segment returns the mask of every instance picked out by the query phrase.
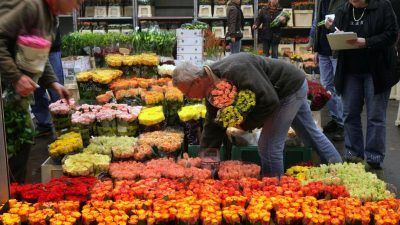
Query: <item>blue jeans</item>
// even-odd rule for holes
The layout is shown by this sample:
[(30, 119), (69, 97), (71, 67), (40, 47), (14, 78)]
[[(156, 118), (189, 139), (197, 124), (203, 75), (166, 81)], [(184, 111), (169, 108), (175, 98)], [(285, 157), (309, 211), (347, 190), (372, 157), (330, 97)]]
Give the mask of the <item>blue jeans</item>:
[[(390, 89), (384, 93), (374, 94), (374, 86), (372, 76), (371, 74), (361, 74), (353, 75), (345, 74), (345, 84), (343, 96), (344, 112), (345, 145), (347, 151), (347, 155), (362, 158), (366, 158), (367, 162), (376, 163), (382, 163), (384, 159), (386, 146), (386, 111), (390, 94)], [(364, 102), (366, 103), (367, 117), (366, 142), (364, 146), (364, 139), (361, 121), (361, 114), (363, 110)]]
[(271, 47), (272, 51), (271, 57), (274, 58), (278, 58), (278, 45), (279, 45), (278, 43), (274, 44), (273, 45), (272, 40), (264, 40), (263, 43), (263, 52), (266, 57), (268, 57), (270, 56), (269, 51)]
[[(41, 87), (34, 92), (34, 96), (35, 104), (31, 106), (32, 112), (37, 120), (37, 129), (39, 132), (42, 131), (47, 130), (52, 128), (52, 120), (50, 112), (48, 108), (49, 104), (49, 99), (45, 88)], [(61, 58), (61, 52), (51, 52), (49, 55), (49, 61), (52, 66), (54, 71), (57, 76), (59, 83), (64, 84), (64, 78), (62, 65)], [(51, 102), (54, 102), (60, 99), (60, 97), (55, 91), (51, 89), (47, 89), (50, 96)]]
[(234, 43), (230, 42), (230, 50), (231, 54), (239, 53), (241, 49), (241, 40), (238, 41), (237, 39), (235, 43), (234, 41)]
[(326, 90), (331, 92), (331, 98), (327, 104), (330, 114), (333, 120), (338, 124), (342, 126), (344, 125), (343, 116), (343, 106), (342, 101), (340, 97), (337, 93), (334, 85), (334, 81), (337, 64), (337, 60), (330, 56), (319, 55), (319, 59), (320, 77), (321, 83), (325, 88)]
[(323, 162), (330, 163), (335, 163), (342, 162), (341, 156), (337, 151), (334, 146), (316, 125), (313, 119), (310, 107), (307, 101), (307, 94), (308, 90), (307, 81), (305, 81), (302, 87), (295, 93), (283, 99), (281, 99), (279, 108), (265, 121), (258, 144), (260, 159), (261, 157), (262, 171), (263, 176), (280, 176), (284, 174), (283, 152), (288, 130), (292, 126), (296, 133), (304, 142), (308, 146), (310, 146), (318, 152)]

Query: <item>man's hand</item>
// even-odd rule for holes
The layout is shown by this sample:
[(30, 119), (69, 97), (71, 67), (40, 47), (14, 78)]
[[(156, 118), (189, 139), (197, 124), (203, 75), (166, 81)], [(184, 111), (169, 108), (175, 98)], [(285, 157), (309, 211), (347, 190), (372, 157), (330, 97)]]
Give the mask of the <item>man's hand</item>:
[(365, 48), (366, 46), (366, 42), (365, 38), (358, 38), (353, 40), (349, 40), (346, 42), (352, 45), (357, 46), (359, 48)]
[(66, 99), (67, 101), (68, 102), (69, 102), (70, 94), (68, 90), (62, 85), (56, 82), (54, 82), (51, 84), (51, 88), (57, 92), (62, 99)]
[(325, 28), (327, 29), (331, 29), (332, 25), (333, 27), (333, 22), (335, 22), (331, 19), (327, 19), (325, 22)]
[(252, 27), (253, 30), (257, 29), (257, 25), (254, 24)]
[(314, 55), (314, 61), (317, 66), (319, 63), (319, 57), (318, 52), (315, 52)]
[(26, 75), (22, 75), (14, 84), (14, 86), (16, 93), (23, 97), (25, 97), (31, 95), (39, 86), (38, 84), (33, 81), (30, 77)]
[(236, 38), (235, 37), (231, 37), (231, 42), (234, 43), (236, 42)]
[(282, 16), (281, 17), (280, 15), (279, 20), (281, 23), (286, 23), (286, 17)]

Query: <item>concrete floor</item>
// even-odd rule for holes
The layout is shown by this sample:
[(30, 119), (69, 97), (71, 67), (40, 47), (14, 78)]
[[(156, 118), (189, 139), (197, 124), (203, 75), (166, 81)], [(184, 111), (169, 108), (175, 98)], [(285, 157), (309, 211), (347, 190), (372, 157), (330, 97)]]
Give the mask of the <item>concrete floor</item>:
[[(397, 127), (393, 124), (397, 116), (397, 112), (399, 105), (399, 101), (391, 100), (388, 107), (387, 114), (387, 151), (386, 156), (383, 167), (384, 171), (383, 179), (387, 182), (393, 185), (399, 189), (399, 192), (397, 194), (400, 198), (400, 174), (399, 176), (400, 168), (400, 127)], [(30, 157), (28, 165), (28, 170), (26, 180), (27, 183), (36, 183), (41, 181), (41, 175), (40, 168), (42, 163), (47, 159), (48, 155), (47, 150), (47, 146), (52, 142), (54, 137), (49, 136), (45, 136), (36, 139), (36, 143), (31, 151)], [(326, 124), (329, 120), (328, 113), (325, 108), (322, 112), (322, 125)], [(344, 150), (344, 142), (333, 142), (338, 150), (343, 156)], [(365, 130), (365, 112), (363, 115), (364, 128)]]

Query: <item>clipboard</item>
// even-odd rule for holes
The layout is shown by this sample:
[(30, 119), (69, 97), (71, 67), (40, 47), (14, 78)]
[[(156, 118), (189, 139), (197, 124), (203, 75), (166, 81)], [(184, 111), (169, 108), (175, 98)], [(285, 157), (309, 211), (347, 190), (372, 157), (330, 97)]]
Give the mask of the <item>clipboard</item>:
[(332, 33), (327, 35), (327, 38), (330, 46), (332, 50), (340, 50), (353, 49), (357, 49), (358, 47), (347, 43), (348, 40), (352, 40), (357, 39), (357, 34), (353, 32), (343, 32), (339, 33)]

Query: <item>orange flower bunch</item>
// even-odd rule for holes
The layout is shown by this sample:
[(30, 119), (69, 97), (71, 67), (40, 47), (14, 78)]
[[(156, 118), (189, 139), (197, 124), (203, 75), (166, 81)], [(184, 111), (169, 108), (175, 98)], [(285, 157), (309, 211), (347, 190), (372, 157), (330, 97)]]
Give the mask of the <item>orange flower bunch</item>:
[(388, 199), (378, 202), (368, 202), (364, 205), (374, 214), (375, 225), (392, 225), (399, 224), (400, 218), (400, 200), (398, 199)]
[(303, 208), (307, 208), (309, 205), (311, 209), (312, 208), (314, 208), (310, 206), (315, 205), (315, 208), (317, 203), (315, 198), (294, 198), (282, 196), (278, 196), (276, 197), (272, 197), (271, 200), (274, 207), (276, 211), (276, 218), (279, 225), (286, 224), (293, 224), (298, 222), (302, 220), (304, 216), (303, 217), (302, 207), (303, 205)]
[(112, 201), (90, 201), (83, 207), (82, 212), (82, 218), (85, 225), (87, 225), (96, 222), (100, 225), (119, 225), (126, 224), (129, 217), (125, 212), (126, 211), (116, 209), (112, 209), (113, 203)]
[(134, 88), (138, 87), (138, 82), (137, 78), (131, 78), (129, 79), (119, 79), (115, 81), (109, 85), (110, 89), (114, 91), (119, 90)]
[(172, 79), (167, 77), (163, 77), (165, 78), (156, 79), (158, 80), (153, 80), (153, 85), (162, 86), (172, 86)]
[(183, 102), (183, 94), (178, 88), (174, 87), (167, 87), (165, 94), (165, 98), (168, 102), (169, 101)]
[(233, 224), (231, 225), (237, 224), (241, 224), (242, 220), (246, 217), (246, 213), (244, 207), (236, 205), (229, 205), (228, 207), (224, 207), (222, 211), (223, 213), (223, 217), (227, 224)]
[(146, 105), (155, 105), (161, 103), (163, 100), (164, 102), (164, 94), (160, 92), (153, 91), (143, 92), (142, 98), (145, 102)]
[(224, 80), (220, 80), (217, 84), (216, 83), (214, 88), (211, 92), (211, 103), (216, 107), (220, 109), (226, 107), (230, 106), (232, 105), (234, 101), (236, 96), (237, 90), (236, 86), (235, 86)]
[(343, 225), (345, 222), (345, 215), (344, 208), (339, 205), (341, 205), (340, 201), (336, 199), (327, 201), (329, 200), (321, 199), (323, 200), (318, 200), (318, 207), (321, 211), (324, 216), (325, 214), (326, 219), (325, 224), (328, 225)]
[[(23, 222), (27, 222), (29, 214), (33, 213), (37, 210), (36, 209), (31, 203), (23, 202), (19, 202), (15, 199), (10, 199), (8, 202), (10, 208), (8, 212), (11, 214), (14, 214), (20, 217), (20, 221)], [(15, 217), (13, 216), (12, 216), (13, 218)]]
[(136, 210), (132, 210), (131, 213), (132, 214), (129, 219), (128, 222), (129, 225), (144, 224), (151, 225), (155, 224), (155, 219), (151, 210), (140, 209)]
[(234, 160), (230, 160), (232, 161), (224, 161), (220, 163), (220, 167), (218, 172), (219, 178), (223, 180), (230, 179), (238, 180), (244, 177), (252, 177), (256, 178), (260, 175), (261, 167), (255, 164), (245, 164), (240, 161)]
[(153, 215), (157, 224), (167, 223), (175, 220), (178, 211), (175, 205), (176, 201), (177, 200), (169, 200), (166, 196), (164, 199), (160, 199), (155, 201), (153, 205)]
[(57, 213), (53, 215), (53, 216), (50, 220), (50, 225), (74, 225), (81, 217), (81, 213), (78, 211), (66, 211), (62, 213)]
[(104, 94), (98, 95), (96, 98), (97, 102), (100, 103), (104, 104), (109, 102), (113, 97), (114, 96), (112, 91), (108, 91)]
[(345, 209), (345, 219), (347, 224), (355, 224), (368, 225), (370, 222), (370, 216), (371, 212), (369, 208), (365, 206), (363, 206), (361, 201), (359, 199), (353, 198), (343, 198), (345, 199), (341, 199), (341, 207)]
[(127, 89), (115, 91), (115, 96), (117, 100), (120, 100), (124, 98), (134, 97), (136, 96), (140, 96), (142, 92), (142, 89), (140, 88), (130, 88), (132, 89)]
[(241, 196), (229, 196), (222, 200), (222, 205), (225, 207), (229, 207), (227, 206), (234, 205), (244, 207), (245, 207), (246, 203), (248, 198), (245, 196), (239, 195)]
[(222, 223), (222, 212), (220, 206), (220, 204), (215, 201), (211, 200), (202, 200), (201, 203), (202, 210), (201, 211), (200, 218), (203, 224), (206, 225), (218, 225)]
[(34, 225), (46, 225), (46, 220), (49, 218), (53, 217), (56, 213), (52, 208), (46, 208), (44, 209), (38, 210), (30, 214), (29, 214), (28, 218), (29, 224)]
[(252, 224), (259, 224), (266, 225), (270, 224), (271, 218), (272, 202), (265, 196), (261, 196), (258, 198), (252, 198), (250, 202), (249, 201), (249, 205), (245, 211), (247, 220)]
[(91, 199), (94, 200), (102, 201), (108, 199), (109, 199), (112, 197), (113, 185), (112, 180), (108, 180), (104, 181), (97, 181), (93, 187), (91, 191)]

